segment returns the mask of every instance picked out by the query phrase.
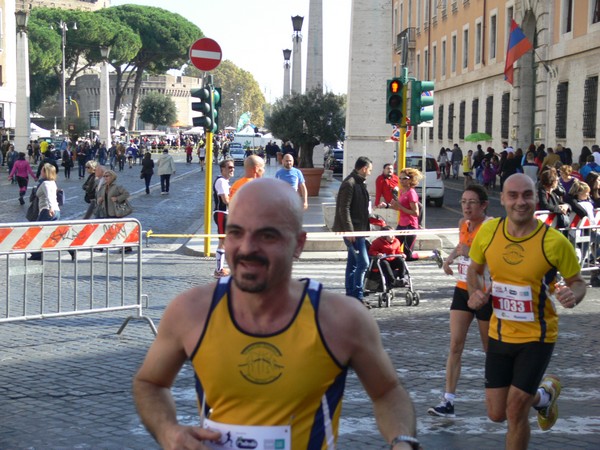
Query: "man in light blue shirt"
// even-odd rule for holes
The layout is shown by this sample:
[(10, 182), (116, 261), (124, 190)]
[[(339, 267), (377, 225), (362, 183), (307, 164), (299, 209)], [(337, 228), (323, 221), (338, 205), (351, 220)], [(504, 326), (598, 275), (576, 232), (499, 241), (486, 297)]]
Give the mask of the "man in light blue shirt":
[(292, 154), (285, 154), (282, 160), (283, 168), (276, 172), (275, 177), (290, 184), (294, 190), (299, 191), (302, 197), (304, 209), (307, 209), (308, 205), (307, 196), (307, 190), (304, 177), (301, 171), (293, 166), (294, 160)]

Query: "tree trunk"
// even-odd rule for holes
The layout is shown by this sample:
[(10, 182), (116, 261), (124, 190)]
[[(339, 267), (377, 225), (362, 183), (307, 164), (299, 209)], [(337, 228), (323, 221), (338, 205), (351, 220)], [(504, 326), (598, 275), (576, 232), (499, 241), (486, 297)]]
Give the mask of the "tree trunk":
[(138, 66), (137, 69), (134, 85), (133, 95), (128, 130), (135, 130), (135, 121), (137, 113), (139, 95), (144, 74), (145, 66)]
[(300, 145), (299, 164), (299, 168), (314, 168), (313, 161), (313, 151), (316, 144), (307, 142)]

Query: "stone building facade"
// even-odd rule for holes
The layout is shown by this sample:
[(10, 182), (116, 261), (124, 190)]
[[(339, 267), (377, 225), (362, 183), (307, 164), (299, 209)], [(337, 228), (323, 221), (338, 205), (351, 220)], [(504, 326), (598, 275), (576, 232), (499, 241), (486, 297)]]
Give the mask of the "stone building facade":
[[(554, 147), (559, 143), (571, 149), (578, 156), (582, 146), (598, 143), (598, 76), (600, 72), (600, 0), (501, 1), (497, 0), (393, 0), (394, 74), (400, 76), (403, 59), (409, 69), (409, 75), (418, 79), (435, 81), (433, 127), (425, 133), (427, 148), (434, 152), (457, 143), (463, 147), (474, 148), (473, 143), (465, 145), (464, 137), (473, 132), (486, 132), (493, 137), (493, 142), (481, 144), (499, 149), (505, 140), (513, 147), (525, 149), (532, 143)], [(512, 18), (516, 21), (533, 44), (535, 51), (530, 51), (515, 64), (514, 85), (504, 80), (505, 60)], [(418, 141), (411, 143), (421, 148), (420, 133), (414, 133)], [(409, 45), (401, 46), (403, 36)]]
[[(190, 90), (202, 87), (202, 79), (184, 76), (161, 75), (155, 76), (145, 75), (141, 86), (140, 99), (150, 93), (159, 93), (170, 97), (175, 103), (177, 110), (177, 123), (183, 127), (192, 126), (192, 116)], [(75, 85), (70, 88), (69, 93), (73, 98), (79, 101), (81, 118), (90, 119), (89, 125), (94, 128), (94, 119), (100, 107), (100, 77), (95, 73), (80, 76), (76, 80)], [(110, 90), (110, 103), (112, 108), (115, 96), (116, 76), (112, 74), (109, 78)], [(133, 87), (128, 87), (121, 102), (123, 106), (131, 105), (133, 94)], [(142, 129), (151, 128), (138, 119), (135, 129)], [(118, 125), (121, 118), (120, 112), (113, 116), (115, 121), (113, 125)], [(127, 127), (128, 116), (124, 123)]]

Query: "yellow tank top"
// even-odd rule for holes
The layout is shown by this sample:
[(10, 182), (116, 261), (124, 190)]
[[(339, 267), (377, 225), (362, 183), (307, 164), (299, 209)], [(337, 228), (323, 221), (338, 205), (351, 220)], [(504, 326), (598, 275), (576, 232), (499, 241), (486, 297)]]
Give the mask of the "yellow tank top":
[(487, 263), (492, 279), (492, 292), (491, 299), (494, 312), (490, 321), (489, 336), (494, 339), (509, 343), (543, 342), (548, 343), (556, 342), (558, 334), (558, 317), (553, 300), (556, 278), (558, 270), (566, 279), (576, 275), (580, 270), (575, 253), (571, 244), (560, 232), (545, 225), (540, 220), (534, 231), (526, 237), (516, 238), (508, 235), (505, 219), (494, 219), (482, 225), (474, 240), (470, 254), (471, 259), (480, 264)]
[(292, 449), (334, 449), (337, 438), (347, 368), (335, 360), (321, 334), (317, 317), (322, 285), (312, 280), (307, 280), (306, 287), (296, 313), (289, 325), (280, 331), (271, 335), (252, 335), (241, 329), (232, 315), (230, 304), (230, 277), (224, 277), (218, 282), (205, 328), (191, 358), (195, 374), (198, 400), (201, 405), (202, 397), (206, 393), (206, 412), (213, 409), (209, 419), (221, 423), (252, 426), (274, 426), (291, 425)]

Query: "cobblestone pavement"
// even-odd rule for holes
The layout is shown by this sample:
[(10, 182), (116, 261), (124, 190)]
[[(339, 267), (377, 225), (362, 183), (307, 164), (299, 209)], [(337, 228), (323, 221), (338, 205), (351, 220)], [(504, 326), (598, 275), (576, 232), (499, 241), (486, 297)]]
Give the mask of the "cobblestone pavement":
[[(120, 337), (116, 333), (126, 316), (125, 312), (0, 324), (0, 449), (152, 449), (158, 447), (141, 425), (135, 412), (130, 392), (131, 380), (153, 338), (149, 326), (143, 321), (131, 321)], [(452, 285), (433, 264), (423, 263), (411, 267), (413, 281), (423, 297), (419, 307), (407, 307), (395, 300), (391, 308), (371, 310), (380, 325), (383, 340), (417, 408), (420, 440), (427, 449), (498, 449), (503, 447), (505, 424), (493, 424), (485, 416), (482, 382), (484, 357), (476, 331), (472, 329), (466, 345), (455, 420), (442, 420), (427, 416), (426, 409), (436, 403), (443, 390), (445, 360), (448, 342), (448, 309)], [(537, 432), (533, 413), (531, 449), (600, 449), (600, 406), (599, 371), (598, 290), (590, 289), (587, 299), (574, 310), (560, 310), (562, 332), (549, 369), (562, 378), (564, 385), (560, 401), (560, 418), (553, 430), (546, 433)], [(149, 305), (146, 312), (157, 324), (168, 301), (176, 294), (195, 284), (211, 281), (214, 260), (183, 255), (175, 246), (153, 246), (143, 252), (144, 293), (149, 294)], [(355, 375), (350, 373), (342, 416), (339, 449), (387, 449), (377, 431), (370, 404)], [(191, 424), (198, 421), (192, 372), (187, 365), (176, 380), (174, 389), (180, 421)], [(320, 261), (298, 262), (294, 276), (318, 276), (329, 289), (340, 290), (342, 286), (343, 262)]]

